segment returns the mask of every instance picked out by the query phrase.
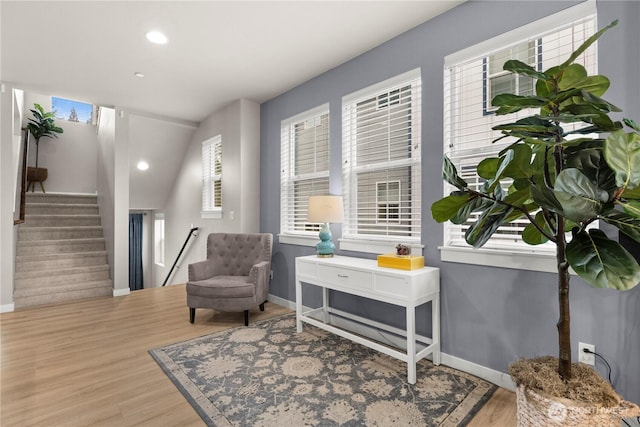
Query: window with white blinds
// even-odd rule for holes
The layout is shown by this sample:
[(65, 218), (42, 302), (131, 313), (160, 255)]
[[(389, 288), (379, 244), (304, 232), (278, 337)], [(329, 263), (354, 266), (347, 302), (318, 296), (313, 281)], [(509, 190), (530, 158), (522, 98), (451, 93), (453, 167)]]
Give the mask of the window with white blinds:
[[(494, 156), (515, 141), (508, 138), (492, 143), (501, 134), (491, 128), (502, 123), (511, 123), (522, 117), (532, 115), (534, 110), (525, 110), (509, 115), (499, 116), (487, 113), (487, 92), (499, 90), (503, 93), (501, 86), (506, 85), (509, 92), (531, 93), (534, 83), (527, 80), (521, 81), (486, 68), (493, 59), (504, 64), (505, 59), (516, 58), (533, 65), (537, 63), (538, 69), (546, 70), (565, 61), (571, 53), (596, 31), (595, 4), (589, 2), (567, 10), (445, 58), (444, 81), (444, 154), (452, 160), (462, 178), (468, 182), (471, 188), (479, 189), (484, 180), (475, 173), (476, 167), (481, 160), (489, 156)], [(527, 222), (523, 220), (500, 227), (483, 248), (497, 250), (547, 254), (551, 253), (556, 249), (552, 243), (533, 247), (523, 242), (520, 237)], [(465, 242), (464, 233), (478, 216), (471, 216), (468, 222), (460, 225), (446, 223), (444, 227), (444, 247), (471, 247)], [(596, 49), (594, 44), (576, 60), (591, 74), (597, 72)], [(444, 192), (447, 196), (453, 189), (446, 183)], [(486, 81), (489, 75), (500, 79), (493, 82)], [(565, 126), (565, 130), (571, 130), (570, 126)]]
[(202, 143), (202, 218), (222, 218), (222, 140), (221, 135), (218, 135)]
[(342, 236), (343, 240), (385, 241), (399, 243), (421, 244), (421, 78), (419, 68), (343, 98), (343, 191), (345, 207), (345, 219)]
[(316, 241), (321, 224), (307, 223), (308, 198), (313, 195), (329, 195), (329, 104), (324, 105), (297, 115), (281, 122), (281, 232), (280, 241), (286, 243), (295, 243), (291, 241), (283, 241), (282, 235), (312, 236)]

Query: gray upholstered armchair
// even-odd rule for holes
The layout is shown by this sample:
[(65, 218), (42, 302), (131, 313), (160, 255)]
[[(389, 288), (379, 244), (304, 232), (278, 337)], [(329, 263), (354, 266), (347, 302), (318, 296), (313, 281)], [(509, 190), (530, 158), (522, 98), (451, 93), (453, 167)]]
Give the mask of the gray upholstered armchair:
[(272, 234), (264, 233), (247, 234), (213, 233), (208, 235), (207, 246), (207, 260), (189, 265), (189, 280), (186, 287), (187, 297), (187, 305), (190, 311), (190, 322), (194, 324), (196, 308), (205, 308), (223, 311), (244, 311), (244, 325), (248, 326), (249, 309), (258, 305), (263, 312), (269, 288), (272, 245)]

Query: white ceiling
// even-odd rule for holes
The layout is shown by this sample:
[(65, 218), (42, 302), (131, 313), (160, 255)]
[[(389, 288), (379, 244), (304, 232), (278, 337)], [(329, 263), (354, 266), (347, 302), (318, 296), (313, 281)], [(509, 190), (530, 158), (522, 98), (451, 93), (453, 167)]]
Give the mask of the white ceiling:
[[(0, 5), (1, 23), (0, 77), (3, 81), (16, 83), (25, 89), (102, 105), (107, 105), (179, 119), (197, 122), (240, 97), (261, 103), (300, 84), (459, 4), (463, 1), (166, 1), (2, 1)], [(159, 29), (170, 39), (167, 45), (152, 45), (145, 38), (145, 32)], [(146, 77), (141, 79), (134, 76), (133, 72), (143, 72)]]

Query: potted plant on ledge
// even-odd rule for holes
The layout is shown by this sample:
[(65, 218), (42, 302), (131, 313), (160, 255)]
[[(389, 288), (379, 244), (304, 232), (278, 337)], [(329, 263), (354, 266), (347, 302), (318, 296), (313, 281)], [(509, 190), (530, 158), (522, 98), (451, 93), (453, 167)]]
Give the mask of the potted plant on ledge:
[(30, 110), (33, 116), (27, 125), (28, 130), (35, 139), (36, 152), (35, 159), (35, 167), (27, 167), (27, 179), (28, 183), (27, 190), (32, 184), (32, 192), (35, 188), (35, 183), (39, 182), (44, 193), (44, 187), (42, 183), (48, 178), (48, 169), (38, 167), (39, 143), (41, 138), (58, 138), (58, 133), (63, 133), (63, 129), (55, 125), (55, 114), (52, 112), (45, 112), (41, 104), (35, 103), (34, 108)]
[[(609, 239), (603, 231), (589, 226), (598, 220), (615, 227), (634, 240), (640, 242), (640, 128), (633, 120), (614, 121), (608, 114), (622, 110), (601, 98), (609, 86), (609, 79), (601, 75), (588, 76), (584, 67), (574, 61), (608, 29), (616, 25), (615, 21), (586, 40), (563, 64), (542, 72), (518, 60), (508, 60), (503, 70), (536, 79), (534, 96), (522, 96), (511, 94), (499, 94), (491, 101), (500, 116), (528, 108), (537, 109), (536, 113), (512, 123), (495, 126), (503, 135), (497, 139), (514, 138), (514, 142), (494, 157), (485, 158), (478, 164), (476, 172), (485, 181), (482, 189), (476, 190), (461, 178), (452, 162), (445, 156), (442, 178), (456, 189), (450, 195), (434, 203), (431, 208), (433, 218), (439, 222), (466, 223), (472, 213), (480, 214), (475, 222), (471, 221), (465, 236), (466, 242), (476, 248), (483, 246), (499, 226), (524, 218), (529, 221), (522, 234), (522, 239), (533, 246), (549, 241), (555, 243), (558, 279), (559, 319), (557, 324), (559, 343), (558, 358), (523, 359), (510, 365), (510, 374), (517, 387), (518, 425), (541, 425), (619, 426), (621, 417), (640, 415), (638, 405), (622, 400), (592, 367), (571, 362), (569, 299), (569, 267), (592, 287), (627, 291), (640, 282), (640, 265), (617, 241)], [(578, 124), (575, 130), (566, 131), (567, 124)], [(594, 403), (593, 398), (602, 396), (604, 401)], [(586, 391), (575, 391), (574, 387), (587, 387)], [(556, 391), (543, 388), (546, 383)], [(576, 396), (583, 396), (585, 401), (579, 402)]]

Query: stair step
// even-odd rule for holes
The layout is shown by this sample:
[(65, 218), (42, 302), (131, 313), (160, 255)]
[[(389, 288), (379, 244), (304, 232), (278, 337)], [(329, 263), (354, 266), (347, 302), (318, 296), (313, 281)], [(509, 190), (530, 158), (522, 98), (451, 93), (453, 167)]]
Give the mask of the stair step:
[(107, 264), (107, 251), (88, 251), (83, 252), (52, 254), (30, 255), (20, 255), (16, 257), (15, 269), (16, 273), (25, 271), (48, 270), (58, 268), (80, 267), (84, 266), (101, 265)]
[(31, 289), (18, 290), (14, 291), (14, 303), (16, 308), (22, 308), (41, 305), (61, 303), (83, 299), (91, 298), (112, 296), (112, 284), (111, 280), (106, 280), (102, 281), (86, 282), (80, 284), (55, 287), (47, 287)]
[(27, 214), (25, 217), (25, 221), (20, 227), (40, 227), (55, 226), (59, 227), (70, 226), (101, 226), (101, 219), (99, 215), (49, 215), (43, 214), (33, 215)]
[(27, 203), (44, 203), (67, 204), (97, 204), (97, 195), (87, 194), (73, 194), (51, 193), (26, 193), (26, 199)]
[(108, 264), (98, 266), (74, 267), (63, 269), (54, 269), (38, 271), (28, 271), (18, 272), (15, 274), (14, 287), (15, 290), (33, 287), (44, 287), (57, 285), (105, 280), (110, 279), (110, 272)]
[(103, 231), (101, 226), (78, 226), (76, 227), (21, 227), (18, 232), (18, 239), (21, 241), (46, 240), (59, 240), (72, 239), (95, 238), (103, 237)]
[(98, 215), (98, 204), (68, 204), (46, 203), (31, 203), (27, 202), (25, 205), (25, 212), (29, 214), (41, 214), (64, 215)]
[(87, 239), (75, 239), (31, 241), (17, 241), (16, 255), (34, 255), (49, 254), (66, 253), (92, 251), (98, 251), (105, 250), (105, 238), (91, 238)]

